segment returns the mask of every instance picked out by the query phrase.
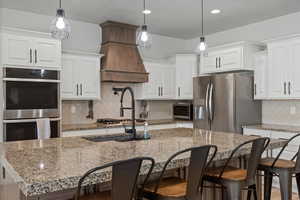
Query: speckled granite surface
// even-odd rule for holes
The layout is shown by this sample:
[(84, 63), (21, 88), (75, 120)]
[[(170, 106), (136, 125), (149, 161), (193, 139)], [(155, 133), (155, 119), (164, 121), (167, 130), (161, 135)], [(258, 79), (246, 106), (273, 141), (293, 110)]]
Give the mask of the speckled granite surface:
[(249, 125), (242, 127), (245, 128), (254, 129), (263, 130), (267, 130), (276, 131), (285, 132), (300, 133), (300, 126), (295, 126), (283, 125), (267, 124), (261, 124), (257, 125)]
[[(0, 144), (1, 161), (8, 172), (18, 184), (25, 196), (32, 196), (44, 194), (50, 192), (60, 191), (76, 187), (79, 179), (87, 170), (104, 164), (110, 162), (140, 156), (149, 156), (154, 158), (156, 162), (155, 171), (160, 171), (165, 161), (174, 153), (180, 150), (194, 146), (209, 144), (213, 144), (217, 145), (219, 150), (215, 160), (219, 160), (227, 158), (233, 149), (238, 145), (255, 137), (227, 133), (206, 131), (197, 129), (176, 128), (178, 129), (170, 129), (151, 131), (152, 139), (144, 141), (118, 142), (112, 141), (95, 143), (79, 137), (64, 138), (60, 138), (38, 141), (29, 141), (15, 142)], [(111, 171), (107, 170), (98, 173), (90, 177), (90, 181), (95, 183), (110, 181)], [(170, 167), (175, 168), (188, 164), (188, 155), (182, 155), (181, 157), (177, 157)], [(277, 148), (283, 146), (285, 141), (273, 140), (269, 148)], [(142, 173), (146, 173), (148, 165), (145, 163), (142, 169)], [(249, 153), (249, 148), (246, 148), (240, 153), (245, 154)]]

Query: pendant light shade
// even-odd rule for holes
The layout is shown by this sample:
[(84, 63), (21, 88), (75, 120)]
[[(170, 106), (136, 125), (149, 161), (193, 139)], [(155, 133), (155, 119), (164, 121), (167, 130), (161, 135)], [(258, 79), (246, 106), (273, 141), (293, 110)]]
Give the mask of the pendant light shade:
[(52, 21), (50, 27), (51, 36), (56, 39), (62, 40), (67, 39), (70, 35), (71, 31), (71, 27), (69, 22), (65, 17), (65, 13), (64, 9), (61, 8), (61, 0), (59, 2), (59, 9), (57, 9), (56, 16)]
[(200, 52), (202, 52), (206, 50), (207, 48), (207, 46), (204, 35), (204, 14), (203, 1), (205, 0), (201, 0), (201, 12), (202, 16), (201, 21), (201, 27), (202, 31), (201, 29), (202, 34), (200, 38), (200, 42), (198, 48)]
[(146, 9), (145, 0), (143, 0), (144, 5), (143, 3), (144, 8), (142, 14), (143, 12), (144, 22), (144, 23), (140, 28), (137, 33), (137, 42), (138, 46), (143, 48), (147, 48), (151, 47), (152, 43), (152, 36), (148, 31), (148, 26), (146, 24), (146, 15), (150, 14), (152, 12), (149, 10), (147, 10), (149, 12), (145, 12), (146, 10)]

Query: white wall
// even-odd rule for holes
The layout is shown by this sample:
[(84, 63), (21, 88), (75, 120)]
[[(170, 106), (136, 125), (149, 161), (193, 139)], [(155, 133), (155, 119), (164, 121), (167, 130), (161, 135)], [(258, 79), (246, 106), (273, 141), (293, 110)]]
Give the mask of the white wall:
[[(63, 49), (74, 50), (79, 50), (97, 52), (97, 54), (100, 50), (101, 42), (101, 29), (99, 25), (95, 24), (78, 21), (70, 20), (72, 30), (71, 35), (69, 39), (63, 41)], [(0, 9), (0, 13), (2, 12), (1, 18), (4, 26), (33, 30), (43, 32), (49, 32), (49, 27), (53, 16), (49, 16), (15, 10), (3, 8)], [(158, 59), (162, 58), (167, 57), (178, 52), (182, 52), (187, 41), (184, 40), (173, 38), (157, 35), (153, 35), (153, 44), (152, 48), (145, 50), (141, 50), (142, 56), (147, 58)]]
[[(272, 38), (298, 33), (300, 33), (299, 18), (300, 20), (300, 12), (295, 13), (279, 17), (256, 23), (236, 28), (225, 31), (212, 34), (208, 35), (206, 39), (208, 43), (208, 46), (214, 46), (234, 42), (247, 40), (245, 41), (261, 41)], [(199, 38), (195, 38), (187, 41), (187, 48), (189, 51), (193, 51), (196, 49)]]

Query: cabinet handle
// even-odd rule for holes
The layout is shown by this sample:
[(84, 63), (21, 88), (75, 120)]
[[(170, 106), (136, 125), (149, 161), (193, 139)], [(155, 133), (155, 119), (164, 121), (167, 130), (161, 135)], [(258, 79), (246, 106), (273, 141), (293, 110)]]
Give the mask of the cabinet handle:
[(158, 96), (160, 96), (160, 87), (158, 87)]
[(35, 63), (37, 63), (37, 50), (35, 48)]
[(33, 60), (32, 57), (32, 49), (30, 47), (30, 62), (31, 64)]
[(77, 92), (77, 97), (79, 94), (79, 86), (80, 85), (76, 84)]
[(161, 96), (163, 96), (163, 87), (161, 87)]
[(179, 98), (181, 95), (181, 89), (182, 88), (178, 87), (178, 94)]
[(291, 95), (291, 84), (289, 80), (288, 85), (288, 94)]
[(284, 82), (284, 95), (286, 95), (286, 82)]
[(216, 68), (218, 68), (218, 58), (216, 58)]
[(219, 56), (219, 68), (221, 68), (221, 58)]
[(80, 84), (80, 94), (82, 97), (82, 84)]
[(257, 95), (257, 86), (258, 85), (254, 84), (254, 94)]

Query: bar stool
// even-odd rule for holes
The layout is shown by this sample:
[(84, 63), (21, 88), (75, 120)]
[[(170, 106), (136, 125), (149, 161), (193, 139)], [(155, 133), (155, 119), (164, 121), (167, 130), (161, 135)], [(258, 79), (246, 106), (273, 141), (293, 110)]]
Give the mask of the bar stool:
[[(204, 170), (208, 164), (212, 161), (215, 156), (217, 151), (217, 147), (213, 145), (207, 145), (205, 146), (195, 147), (183, 150), (176, 153), (169, 158), (165, 164), (161, 173), (157, 181), (149, 184), (146, 184), (143, 192), (143, 196), (147, 199), (154, 200), (199, 200), (200, 196), (199, 188), (200, 186)], [(183, 179), (179, 178), (168, 178), (162, 179), (170, 163), (177, 157), (185, 153), (190, 153), (190, 162), (188, 168), (188, 174), (187, 181)], [(208, 162), (208, 158), (212, 148), (213, 149), (212, 156)]]
[[(254, 193), (254, 199), (257, 199), (256, 180), (256, 171), (261, 158), (263, 152), (270, 142), (270, 138), (259, 138), (257, 139), (251, 140), (244, 143), (235, 148), (228, 159), (226, 161), (224, 166), (220, 167), (207, 169), (203, 178), (204, 182), (205, 181), (211, 182), (218, 185), (221, 185), (222, 191), (226, 190), (226, 199), (231, 200), (241, 200), (241, 190), (245, 189), (248, 190), (248, 200), (252, 199), (251, 198), (252, 192)], [(241, 148), (248, 145), (252, 145), (250, 155), (248, 159), (247, 165), (247, 169), (243, 169), (229, 166), (229, 164), (234, 156), (239, 152)], [(204, 183), (202, 183), (202, 191), (204, 186)]]
[[(79, 181), (76, 195), (75, 199), (78, 200), (131, 200), (135, 197), (136, 189), (137, 182), (140, 171), (141, 166), (143, 162), (150, 162), (151, 164), (145, 179), (141, 186), (143, 188), (151, 173), (153, 169), (154, 165), (154, 159), (147, 157), (140, 157), (127, 160), (113, 162), (90, 170), (86, 173), (83, 176)], [(112, 190), (107, 192), (101, 192), (90, 195), (84, 196), (80, 196), (81, 194), (82, 186), (86, 179), (88, 177), (96, 171), (103, 170), (112, 166)]]
[(291, 200), (292, 196), (292, 180), (293, 176), (296, 177), (298, 192), (299, 200), (300, 198), (300, 145), (297, 153), (293, 157), (291, 160), (280, 159), (282, 154), (290, 143), (296, 138), (300, 136), (299, 133), (288, 140), (286, 144), (282, 148), (276, 158), (268, 158), (262, 159), (259, 165), (258, 169), (264, 172), (264, 200), (271, 200), (272, 182), (273, 176), (278, 176), (280, 181), (281, 199), (283, 200)]

